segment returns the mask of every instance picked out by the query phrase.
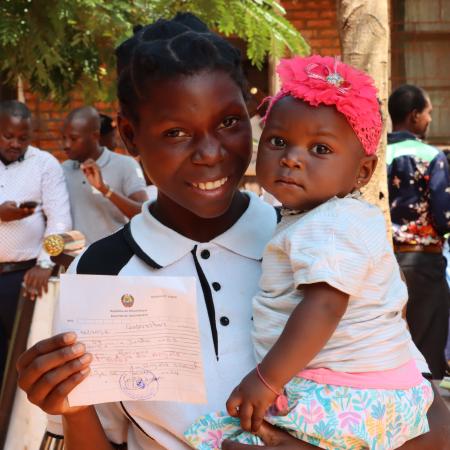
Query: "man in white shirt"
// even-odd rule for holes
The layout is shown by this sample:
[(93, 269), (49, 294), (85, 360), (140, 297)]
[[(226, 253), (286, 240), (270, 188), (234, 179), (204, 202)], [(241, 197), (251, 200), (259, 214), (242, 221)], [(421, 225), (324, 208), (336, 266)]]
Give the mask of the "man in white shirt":
[(25, 286), (27, 296), (32, 300), (47, 290), (48, 280), (51, 274), (53, 265), (48, 257), (42, 249), (43, 238), (47, 235), (66, 231), (71, 228), (70, 212), (67, 191), (61, 166), (53, 156), (30, 145), (32, 132), (31, 114), (26, 105), (17, 101), (0, 102), (0, 377), (3, 377), (4, 365), (15, 316), (20, 289), (23, 281)]
[(99, 144), (100, 126), (100, 118), (98, 113), (93, 107), (83, 107), (74, 110), (70, 113), (65, 121), (63, 132), (64, 148), (70, 160), (64, 162), (63, 166), (69, 193), (73, 224), (74, 229), (81, 231), (86, 236), (86, 243), (90, 244), (115, 232), (141, 211), (142, 203), (148, 199), (145, 190), (145, 182), (142, 170), (137, 162), (131, 157), (112, 152)]

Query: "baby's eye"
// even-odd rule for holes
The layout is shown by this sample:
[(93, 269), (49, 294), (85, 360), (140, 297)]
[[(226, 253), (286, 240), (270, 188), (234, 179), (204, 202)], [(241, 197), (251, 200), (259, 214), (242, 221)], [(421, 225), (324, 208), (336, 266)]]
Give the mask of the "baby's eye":
[(219, 126), (219, 129), (229, 128), (236, 124), (237, 123), (239, 119), (238, 118), (234, 116), (229, 116), (231, 117), (226, 117)]
[(272, 137), (270, 140), (270, 144), (275, 147), (283, 148), (286, 147), (286, 140), (280, 137)]
[(168, 130), (163, 134), (166, 136), (172, 138), (184, 137), (187, 136), (187, 133), (181, 129), (177, 128), (172, 129)]
[(320, 155), (324, 155), (332, 153), (332, 150), (328, 147), (326, 145), (320, 144), (315, 144), (311, 149), (312, 152), (317, 154)]

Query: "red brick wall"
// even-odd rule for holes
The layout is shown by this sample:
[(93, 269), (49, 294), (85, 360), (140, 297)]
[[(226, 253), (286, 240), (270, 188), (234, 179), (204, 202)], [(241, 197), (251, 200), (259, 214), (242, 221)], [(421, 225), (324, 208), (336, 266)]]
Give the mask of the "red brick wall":
[[(335, 56), (340, 54), (340, 44), (337, 30), (336, 15), (336, 6), (334, 0), (282, 0), (281, 2), (287, 12), (287, 19), (293, 23), (310, 45), (312, 53)], [(58, 158), (62, 160), (66, 158), (61, 146), (61, 130), (64, 117), (73, 109), (83, 105), (81, 98), (77, 94), (67, 106), (61, 107), (51, 102), (42, 99), (26, 90), (25, 99), (33, 114), (36, 122), (34, 145), (51, 152)], [(98, 103), (93, 105), (100, 111), (113, 116), (116, 114), (116, 104)]]
[[(70, 111), (78, 107), (85, 105), (79, 95), (74, 94), (73, 98), (68, 105), (62, 106), (50, 101), (43, 99), (27, 90), (25, 92), (25, 102), (33, 113), (34, 125), (34, 136), (33, 145), (45, 150), (49, 151), (61, 161), (67, 159), (63, 151), (62, 144), (61, 132), (64, 119)], [(116, 107), (115, 103), (107, 103), (99, 102), (92, 105), (101, 112), (113, 116), (116, 114)]]
[(336, 8), (336, 4), (335, 0), (285, 0), (280, 2), (287, 12), (287, 18), (301, 33), (311, 47), (311, 52), (323, 55), (335, 56), (340, 54), (340, 43), (337, 29)]

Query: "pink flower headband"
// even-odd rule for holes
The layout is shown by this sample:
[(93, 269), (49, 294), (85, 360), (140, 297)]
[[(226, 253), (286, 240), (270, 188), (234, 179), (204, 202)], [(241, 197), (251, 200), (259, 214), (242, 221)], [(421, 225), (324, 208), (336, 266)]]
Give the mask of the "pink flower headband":
[(377, 91), (370, 76), (363, 72), (343, 63), (332, 57), (324, 57), (317, 55), (308, 57), (296, 57), (289, 59), (282, 59), (277, 68), (281, 83), (281, 90), (274, 96), (269, 99), (269, 107), (263, 120), (266, 120), (274, 104), (283, 97), (290, 95), (313, 106), (324, 105), (332, 105), (345, 116), (361, 143), (367, 156), (376, 153), (382, 130), (382, 120), (377, 95)]

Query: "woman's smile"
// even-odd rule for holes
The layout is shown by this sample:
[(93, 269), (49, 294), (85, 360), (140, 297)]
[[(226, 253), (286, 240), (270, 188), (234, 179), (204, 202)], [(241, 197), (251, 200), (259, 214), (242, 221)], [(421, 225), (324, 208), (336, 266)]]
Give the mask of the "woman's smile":
[(192, 186), (201, 190), (202, 191), (213, 191), (218, 189), (222, 186), (228, 181), (228, 177), (225, 177), (211, 181), (195, 182), (191, 183)]

